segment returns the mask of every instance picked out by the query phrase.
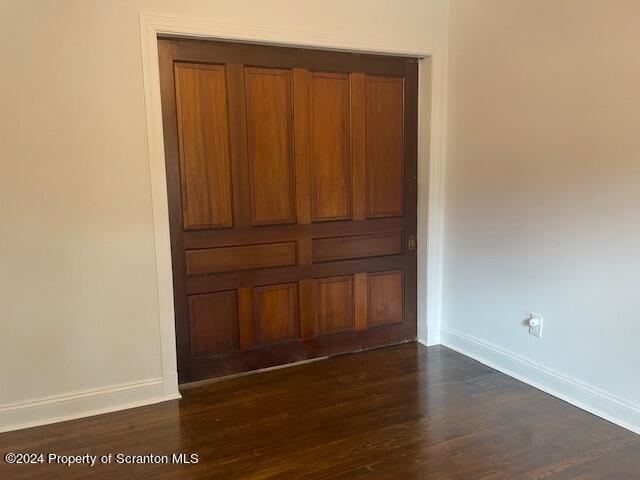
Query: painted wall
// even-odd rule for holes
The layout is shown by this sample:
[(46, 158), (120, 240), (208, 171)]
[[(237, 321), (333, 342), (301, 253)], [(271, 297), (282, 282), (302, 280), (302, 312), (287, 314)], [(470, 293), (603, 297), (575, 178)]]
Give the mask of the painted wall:
[[(640, 28), (640, 3), (633, 0), (605, 2), (598, 0), (451, 0), (449, 26), (447, 179), (446, 188), (443, 327), (443, 341), (507, 367), (540, 385), (593, 408), (592, 402), (603, 402), (598, 408), (611, 418), (627, 416), (626, 424), (640, 430), (640, 383), (638, 379), (640, 324), (640, 185)], [(539, 312), (545, 319), (543, 339), (529, 336), (523, 322), (529, 312)]]
[(0, 143), (2, 150), (0, 184), (0, 217), (3, 224), (0, 245), (0, 429), (3, 422), (29, 421), (33, 416), (20, 410), (25, 402), (135, 382), (156, 382), (161, 375), (153, 228), (138, 11), (232, 24), (265, 26), (270, 29), (318, 32), (339, 42), (376, 37), (420, 51), (445, 50), (448, 6), (446, 0), (399, 0), (392, 2), (321, 0), (301, 3), (293, 0), (252, 1), (244, 0), (148, 0), (63, 0), (1, 0), (0, 5), (0, 92)]

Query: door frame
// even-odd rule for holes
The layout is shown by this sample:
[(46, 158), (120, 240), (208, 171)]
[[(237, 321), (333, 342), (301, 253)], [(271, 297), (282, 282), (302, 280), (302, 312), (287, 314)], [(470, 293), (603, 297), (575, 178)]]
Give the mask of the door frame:
[(441, 279), (443, 224), (446, 88), (446, 56), (443, 50), (419, 51), (395, 42), (380, 43), (380, 38), (349, 38), (327, 32), (319, 33), (260, 26), (234, 25), (185, 18), (161, 16), (140, 12), (140, 29), (147, 131), (149, 169), (154, 232), (159, 330), (163, 394), (179, 396), (177, 367), (172, 266), (167, 194), (157, 39), (161, 35), (180, 37), (251, 42), (277, 46), (302, 47), (365, 53), (373, 53), (416, 57), (420, 59), (418, 67), (418, 149), (417, 302), (418, 341), (429, 346), (440, 343)]

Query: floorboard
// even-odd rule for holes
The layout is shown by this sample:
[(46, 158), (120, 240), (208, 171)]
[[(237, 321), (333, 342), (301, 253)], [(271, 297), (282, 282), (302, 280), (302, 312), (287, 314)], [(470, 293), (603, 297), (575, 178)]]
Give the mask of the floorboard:
[(427, 348), (414, 343), (328, 359), (293, 367), (186, 388), (182, 400), (36, 428), (0, 434), (0, 458), (8, 452), (52, 453), (62, 455), (170, 455), (174, 453), (198, 454), (197, 464), (122, 464), (114, 463), (70, 466), (47, 464), (9, 465), (0, 459), (0, 479), (126, 479), (368, 479), (537, 480), (635, 480), (640, 478), (640, 437), (442, 346)]

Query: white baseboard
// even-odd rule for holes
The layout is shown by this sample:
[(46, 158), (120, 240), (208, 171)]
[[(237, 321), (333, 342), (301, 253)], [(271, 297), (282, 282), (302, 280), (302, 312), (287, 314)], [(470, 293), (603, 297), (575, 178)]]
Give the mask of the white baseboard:
[(493, 344), (457, 331), (443, 328), (441, 332), (441, 340), (443, 345), (556, 397), (586, 411), (640, 435), (640, 406), (613, 395), (603, 390), (576, 379), (539, 365), (519, 355)]
[(74, 392), (68, 394), (56, 395), (13, 404), (0, 405), (0, 432), (33, 427), (142, 406), (180, 398), (179, 392), (170, 387), (168, 388), (162, 378), (154, 378), (146, 380), (126, 383), (95, 389)]
[(426, 347), (429, 347), (439, 345), (441, 344), (439, 339), (439, 337), (437, 341), (433, 341), (430, 339), (426, 339), (426, 340), (422, 338), (418, 338), (416, 342)]

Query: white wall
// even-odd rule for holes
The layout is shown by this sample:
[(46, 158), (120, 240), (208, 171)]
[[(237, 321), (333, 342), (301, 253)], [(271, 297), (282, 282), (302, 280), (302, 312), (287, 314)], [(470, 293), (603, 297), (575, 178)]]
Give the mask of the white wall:
[(419, 51), (445, 51), (448, 7), (446, 0), (398, 0), (393, 2), (362, 0), (272, 1), (224, 0), (148, 0), (0, 0), (0, 145), (2, 150), (0, 184), (0, 312), (0, 430), (45, 421), (52, 416), (74, 416), (92, 409), (102, 410), (162, 398), (162, 386), (153, 225), (138, 11), (238, 25), (255, 25), (285, 32), (319, 32), (338, 43), (373, 37)]
[[(443, 342), (471, 354), (640, 432), (640, 383), (636, 367), (640, 364), (640, 164), (640, 28), (640, 2), (633, 0), (452, 0), (450, 11), (448, 90), (448, 126), (445, 230)], [(522, 322), (531, 311), (545, 315), (544, 338), (529, 337)]]

